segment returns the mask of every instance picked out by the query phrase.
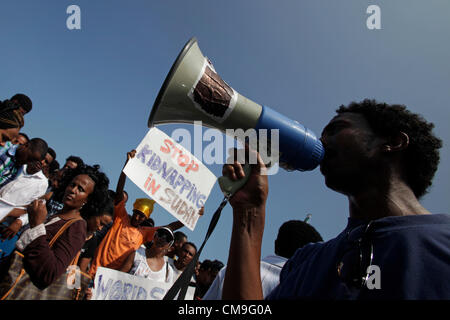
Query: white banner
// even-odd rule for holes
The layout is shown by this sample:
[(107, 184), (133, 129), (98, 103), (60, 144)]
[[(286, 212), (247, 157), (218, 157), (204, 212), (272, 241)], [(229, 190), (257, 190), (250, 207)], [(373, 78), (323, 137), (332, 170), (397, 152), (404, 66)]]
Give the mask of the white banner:
[[(92, 300), (162, 300), (162, 299), (173, 283), (157, 282), (146, 278), (130, 275), (130, 274), (103, 267), (99, 267), (95, 276), (94, 285), (92, 296)], [(193, 300), (193, 296), (195, 291), (195, 287), (189, 287), (184, 300)]]
[(159, 129), (152, 127), (137, 148), (135, 157), (129, 160), (123, 171), (138, 187), (192, 231), (193, 231), (199, 217), (198, 213), (206, 201), (217, 179), (212, 172), (188, 151)]

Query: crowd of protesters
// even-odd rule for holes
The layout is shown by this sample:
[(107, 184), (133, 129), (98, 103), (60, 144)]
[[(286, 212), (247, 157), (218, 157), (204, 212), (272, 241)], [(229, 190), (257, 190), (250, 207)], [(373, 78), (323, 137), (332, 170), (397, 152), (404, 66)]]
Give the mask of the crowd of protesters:
[[(98, 267), (104, 267), (157, 281), (173, 284), (193, 258), (197, 246), (188, 240), (187, 234), (176, 230), (185, 226), (177, 220), (165, 226), (155, 226), (154, 220), (150, 216), (156, 206), (155, 201), (147, 198), (136, 199), (133, 204), (133, 211), (130, 216), (125, 208), (129, 196), (124, 189), (127, 176), (121, 171), (115, 191), (110, 188), (109, 179), (100, 169), (99, 165), (88, 165), (80, 157), (72, 155), (66, 158), (62, 167), (58, 161), (56, 151), (40, 138), (31, 138), (21, 130), (25, 127), (25, 115), (32, 110), (32, 101), (26, 94), (18, 94), (0, 103), (0, 265), (6, 265), (14, 250), (22, 253), (25, 270), (36, 287), (43, 290), (64, 274), (74, 258), (78, 257), (78, 267), (93, 280)], [(200, 291), (196, 291), (195, 299), (200, 299), (205, 290), (205, 283), (199, 280)], [(54, 244), (49, 245), (50, 241), (69, 221), (70, 223)], [(204, 278), (203, 272), (218, 272), (214, 269), (200, 268), (200, 279)], [(135, 149), (127, 153), (127, 161), (135, 155)], [(198, 214), (203, 215), (204, 207)], [(197, 272), (193, 277), (195, 283)], [(222, 267), (222, 262), (216, 261)]]
[[(320, 169), (328, 187), (347, 196), (350, 204), (350, 215), (347, 227), (337, 238), (324, 242), (318, 231), (304, 221), (292, 220), (282, 225), (275, 241), (275, 254), (261, 259), (260, 254), (268, 187), (267, 176), (261, 175), (264, 165), (261, 160), (253, 167), (249, 182), (230, 199), (234, 214), (233, 230), (227, 266), (219, 260), (205, 260), (198, 262), (191, 280), (195, 289), (193, 299), (259, 299), (326, 298), (337, 299), (382, 298), (450, 298), (449, 272), (450, 250), (449, 215), (430, 214), (417, 200), (426, 193), (437, 168), (442, 142), (431, 133), (433, 125), (406, 110), (405, 106), (380, 104), (372, 99), (338, 109), (338, 115), (325, 127), (321, 138), (326, 152)], [(79, 156), (68, 156), (61, 168), (56, 152), (40, 137), (31, 138), (22, 131), (26, 115), (32, 108), (32, 100), (22, 93), (1, 102), (0, 111), (0, 273), (15, 249), (23, 255), (23, 267), (36, 287), (43, 290), (64, 274), (77, 256), (77, 266), (93, 280), (100, 266), (159, 282), (173, 284), (187, 268), (197, 253), (197, 246), (180, 229), (184, 225), (179, 221), (158, 227), (150, 216), (156, 205), (155, 201), (147, 198), (134, 199), (132, 215), (125, 210), (129, 195), (125, 190), (126, 175), (121, 171), (115, 190), (110, 188), (109, 179), (97, 164), (87, 165)], [(383, 273), (383, 285), (377, 290), (367, 290), (368, 271), (372, 264), (380, 267)], [(242, 164), (224, 165), (223, 173), (234, 181), (243, 177)], [(128, 152), (125, 164), (135, 156), (136, 150)], [(93, 291), (89, 288), (86, 292), (86, 299), (90, 299)], [(55, 242), (50, 243), (55, 235), (59, 236)]]

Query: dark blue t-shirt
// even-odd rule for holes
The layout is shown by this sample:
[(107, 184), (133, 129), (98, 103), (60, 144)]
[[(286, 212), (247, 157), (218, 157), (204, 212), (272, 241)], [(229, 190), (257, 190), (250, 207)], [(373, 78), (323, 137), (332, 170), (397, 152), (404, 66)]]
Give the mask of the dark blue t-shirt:
[[(347, 227), (335, 238), (330, 241), (310, 244), (296, 251), (294, 255), (285, 265), (280, 275), (280, 285), (273, 290), (266, 299), (450, 299), (450, 214), (433, 214), (431, 215), (417, 215), (397, 217), (386, 217), (372, 221), (367, 231), (367, 222), (349, 217)], [(369, 263), (372, 252), (372, 264), (379, 267), (378, 278), (374, 278), (375, 272), (371, 274), (371, 287), (366, 284), (359, 287), (347, 280), (355, 278), (348, 275), (359, 275), (362, 269), (364, 273)]]

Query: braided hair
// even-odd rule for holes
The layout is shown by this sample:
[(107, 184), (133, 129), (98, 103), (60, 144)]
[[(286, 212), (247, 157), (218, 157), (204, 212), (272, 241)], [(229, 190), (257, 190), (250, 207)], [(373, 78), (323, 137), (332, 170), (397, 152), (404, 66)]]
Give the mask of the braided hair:
[(11, 101), (10, 100), (6, 100), (0, 103), (0, 129), (18, 128), (22, 128), (24, 125), (24, 118), (22, 114), (19, 110), (19, 106)]

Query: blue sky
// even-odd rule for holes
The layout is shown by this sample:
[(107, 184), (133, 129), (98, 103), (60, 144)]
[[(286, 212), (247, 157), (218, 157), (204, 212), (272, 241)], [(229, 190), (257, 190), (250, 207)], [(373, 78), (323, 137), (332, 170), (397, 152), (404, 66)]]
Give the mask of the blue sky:
[[(57, 159), (61, 164), (71, 154), (80, 156), (89, 164), (99, 163), (109, 178), (114, 189), (125, 159), (126, 152), (136, 147), (147, 132), (147, 119), (156, 96), (173, 62), (185, 43), (195, 35), (203, 53), (208, 56), (223, 79), (241, 94), (261, 104), (266, 105), (303, 124), (318, 134), (331, 118), (339, 105), (370, 98), (391, 103), (401, 103), (435, 124), (435, 134), (444, 140), (440, 166), (429, 194), (422, 199), (423, 205), (433, 213), (448, 213), (450, 206), (448, 194), (450, 171), (449, 140), (450, 63), (449, 21), (450, 2), (442, 0), (417, 1), (345, 0), (341, 1), (257, 0), (238, 1), (192, 0), (179, 1), (57, 0), (7, 0), (0, 2), (0, 99), (6, 99), (18, 92), (27, 93), (35, 104), (22, 131), (33, 137), (42, 137), (57, 151)], [(273, 243), (280, 225), (290, 219), (304, 219), (307, 213), (312, 213), (311, 222), (326, 240), (333, 238), (345, 227), (348, 214), (348, 205), (345, 197), (326, 188), (319, 170), (308, 172), (280, 172), (269, 178), (269, 195), (262, 256), (273, 254)], [(226, 263), (231, 231), (231, 208), (227, 206), (200, 259), (219, 259)], [(207, 202), (205, 216), (200, 219), (194, 232), (183, 227), (190, 240), (200, 246), (212, 215), (223, 196), (216, 184)], [(381, 8), (381, 30), (369, 30), (366, 26), (366, 9), (373, 3)], [(81, 30), (66, 29), (67, 6), (77, 4), (81, 10)], [(152, 215), (158, 226), (175, 220), (159, 206)], [(128, 179), (125, 189), (130, 193), (129, 211), (134, 199), (145, 195)], [(221, 175), (221, 165), (208, 166), (217, 176)], [(178, 124), (160, 128), (170, 135)]]

